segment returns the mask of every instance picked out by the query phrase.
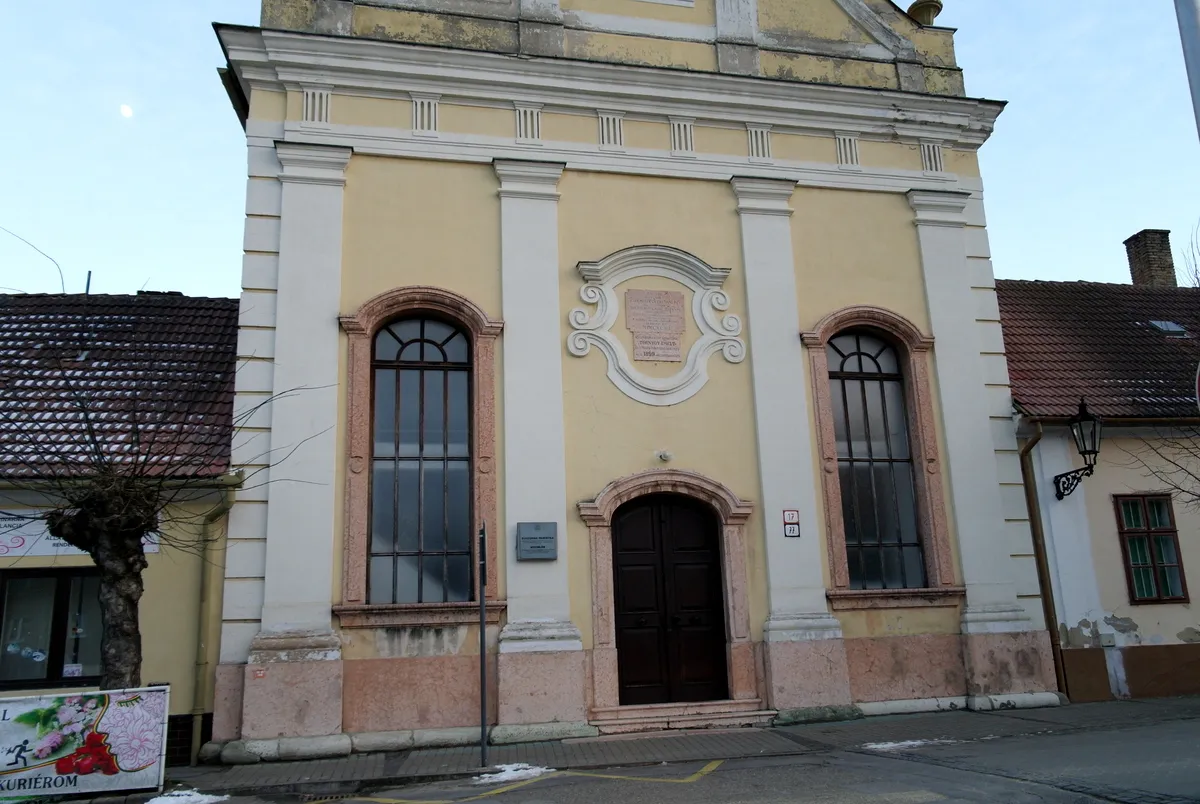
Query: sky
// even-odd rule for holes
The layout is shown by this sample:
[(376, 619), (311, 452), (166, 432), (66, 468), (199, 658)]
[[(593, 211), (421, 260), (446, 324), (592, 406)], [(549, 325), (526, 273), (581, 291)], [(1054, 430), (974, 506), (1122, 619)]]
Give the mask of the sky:
[[(245, 186), (244, 136), (215, 72), (224, 62), (210, 23), (257, 24), (259, 0), (124, 0), (120, 3), (56, 0), (51, 16), (42, 2), (10, 4), (0, 27), (0, 63), (6, 76), (3, 106), (7, 123), (0, 130), (0, 223), (53, 258), (63, 270), (19, 240), (0, 230), (0, 292), (83, 292), (90, 270), (92, 293), (131, 293), (144, 289), (210, 296), (238, 295)], [(1009, 101), (992, 138), (980, 151), (995, 275), (1008, 278), (1129, 282), (1123, 240), (1145, 227), (1171, 229), (1179, 263), (1200, 218), (1200, 148), (1171, 0), (1090, 0), (947, 0), (938, 24), (958, 28), (956, 47), (969, 95)]]

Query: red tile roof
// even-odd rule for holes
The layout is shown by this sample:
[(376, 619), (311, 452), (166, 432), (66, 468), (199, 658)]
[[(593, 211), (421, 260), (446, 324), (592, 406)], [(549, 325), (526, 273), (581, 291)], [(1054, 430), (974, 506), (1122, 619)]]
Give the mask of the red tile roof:
[[(996, 286), (1014, 402), (1022, 412), (1035, 417), (1069, 417), (1076, 412), (1080, 397), (1086, 398), (1089, 410), (1102, 416), (1120, 418), (1198, 418), (1195, 382), (1200, 353), (1200, 288), (1163, 288), (1101, 283), (998, 280)], [(1186, 337), (1172, 337), (1154, 326), (1153, 321), (1176, 323), (1186, 329)]]
[(187, 297), (176, 294), (149, 293), (132, 296), (67, 294), (0, 295), (0, 476), (56, 476), (95, 467), (97, 461), (144, 461), (172, 474), (209, 476), (225, 472), (229, 465), (238, 314), (237, 299)]

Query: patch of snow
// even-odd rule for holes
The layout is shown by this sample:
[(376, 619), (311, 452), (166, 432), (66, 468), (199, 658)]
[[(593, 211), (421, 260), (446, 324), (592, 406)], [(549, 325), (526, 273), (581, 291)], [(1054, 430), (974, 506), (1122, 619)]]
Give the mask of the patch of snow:
[[(473, 783), (479, 785), (493, 784), (520, 781), (534, 778), (555, 771), (551, 768), (533, 766), (523, 763), (496, 765), (497, 772), (485, 774), (474, 778)], [(149, 804), (181, 804), (181, 802), (152, 802)], [(207, 804), (207, 802), (198, 802), (195, 804)]]
[(226, 800), (230, 797), (226, 795), (219, 796), (204, 794), (194, 790), (175, 790), (152, 799), (146, 804), (213, 804)]
[(945, 739), (935, 739), (931, 740), (912, 740), (892, 742), (869, 743), (862, 746), (863, 749), (878, 751), (894, 751), (907, 750), (932, 745), (938, 745), (953, 744), (960, 741)]

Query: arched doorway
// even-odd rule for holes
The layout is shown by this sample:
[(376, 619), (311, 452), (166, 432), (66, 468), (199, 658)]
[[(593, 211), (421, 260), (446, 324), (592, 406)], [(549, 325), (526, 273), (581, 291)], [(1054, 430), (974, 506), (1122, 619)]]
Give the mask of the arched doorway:
[(729, 697), (719, 519), (716, 512), (706, 503), (680, 494), (662, 493), (641, 496), (622, 505), (612, 517), (614, 619), (618, 664), (619, 701), (622, 706), (723, 700)]
[[(731, 714), (756, 712), (761, 704), (758, 687), (766, 681), (759, 676), (750, 631), (745, 529), (754, 507), (715, 480), (693, 472), (674, 469), (654, 469), (626, 476), (609, 483), (595, 498), (579, 502), (579, 514), (589, 528), (592, 598), (593, 645), (590, 656), (592, 692), (588, 718), (605, 733), (611, 723), (614, 732), (630, 731), (629, 724), (622, 718), (635, 717), (639, 728), (668, 728), (681, 711)], [(719, 542), (720, 592), (725, 659), (718, 666), (726, 670), (726, 700), (700, 703), (634, 705), (621, 703), (616, 618), (614, 523), (617, 514), (627, 504), (659, 494), (682, 497), (705, 506), (716, 518)]]

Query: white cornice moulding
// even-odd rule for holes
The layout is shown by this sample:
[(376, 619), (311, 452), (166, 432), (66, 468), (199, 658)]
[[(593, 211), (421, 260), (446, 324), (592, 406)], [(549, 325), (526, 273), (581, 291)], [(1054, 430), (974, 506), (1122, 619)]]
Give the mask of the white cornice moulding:
[(345, 184), (345, 169), (353, 152), (351, 148), (322, 145), (277, 142), (276, 153), (282, 167), (278, 179), (283, 182), (341, 186)]
[(987, 139), (1004, 104), (977, 99), (772, 80), (719, 74), (546, 58), (515, 59), (507, 55), (358, 39), (319, 37), (284, 32), (219, 28), (219, 34), (241, 82), (280, 89), (288, 82), (333, 85), (336, 90), (404, 93), (418, 91), (441, 93), (445, 96), (509, 102), (518, 101), (584, 109), (621, 109), (630, 114), (673, 115), (742, 124), (749, 120), (773, 126), (938, 139), (951, 146), (977, 147)]
[(746, 213), (768, 215), (790, 216), (794, 213), (789, 203), (797, 186), (795, 181), (735, 177), (730, 181), (738, 201), (737, 209), (739, 213)]
[(499, 192), (500, 197), (521, 198), (540, 200), (556, 200), (560, 197), (556, 187), (559, 179), (566, 166), (562, 163), (496, 160), (493, 167), (501, 182)]
[(947, 190), (943, 191), (911, 190), (906, 194), (910, 204), (915, 213), (915, 219), (918, 226), (962, 227), (966, 225), (965, 209), (972, 193)]
[[(642, 245), (619, 251), (597, 262), (582, 262), (576, 267), (586, 284), (580, 289), (580, 297), (586, 304), (597, 306), (594, 315), (583, 308), (574, 308), (568, 316), (573, 331), (567, 338), (567, 350), (576, 357), (585, 357), (595, 345), (604, 355), (608, 364), (607, 376), (617, 388), (634, 400), (653, 406), (667, 406), (681, 403), (698, 393), (708, 381), (707, 362), (719, 350), (729, 363), (741, 363), (745, 357), (745, 344), (739, 337), (742, 327), (740, 318), (732, 314), (721, 315), (729, 308), (729, 297), (721, 288), (730, 270), (715, 268), (687, 252), (661, 245)], [(623, 345), (611, 331), (621, 309), (615, 288), (626, 281), (643, 276), (659, 277), (673, 280), (692, 290), (692, 315), (702, 335), (690, 348), (682, 368), (674, 376), (662, 378), (645, 375), (634, 367)]]
[(295, 122), (247, 121), (249, 145), (270, 145), (281, 137), (290, 142), (352, 147), (356, 153), (411, 158), (486, 163), (501, 160), (528, 160), (532, 158), (563, 163), (567, 169), (629, 174), (727, 181), (734, 175), (754, 173), (766, 178), (793, 180), (807, 187), (901, 193), (914, 189), (932, 190), (957, 189), (969, 190), (978, 198), (983, 187), (979, 178), (952, 174), (935, 175), (896, 169), (865, 169), (860, 172), (841, 171), (836, 164), (775, 160), (770, 163), (751, 162), (747, 157), (697, 152), (689, 159), (672, 158), (667, 150), (627, 149), (623, 152), (600, 148), (597, 144), (543, 140), (541, 145), (517, 143), (511, 138), (443, 132), (441, 139), (416, 138), (409, 130), (335, 125), (327, 133), (307, 130)]

